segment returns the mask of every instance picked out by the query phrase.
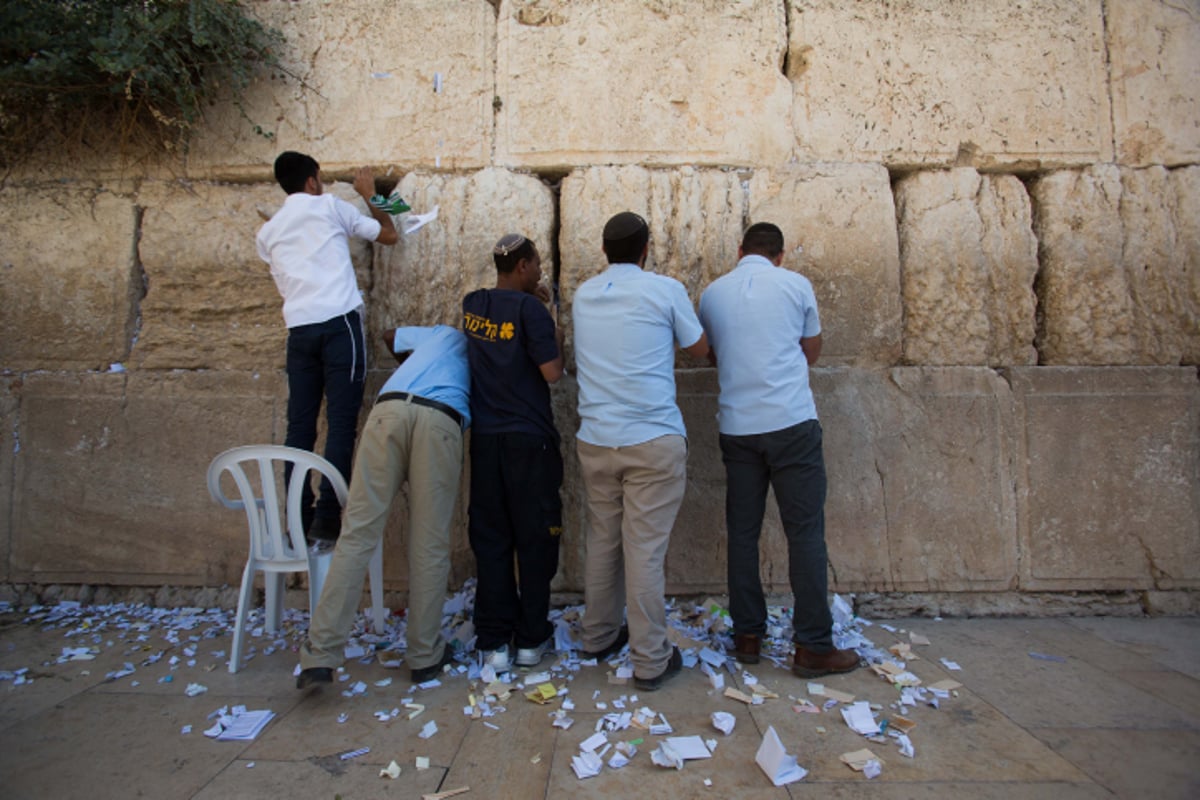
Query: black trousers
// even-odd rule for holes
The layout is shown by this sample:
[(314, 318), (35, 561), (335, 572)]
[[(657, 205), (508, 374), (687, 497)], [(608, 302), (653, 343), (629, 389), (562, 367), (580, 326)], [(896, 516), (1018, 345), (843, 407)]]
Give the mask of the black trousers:
[(727, 479), (726, 515), (728, 544), (728, 581), (731, 615), (736, 633), (762, 635), (766, 629), (767, 612), (760, 576), (759, 545), (768, 486), (773, 487), (788, 545), (790, 582), (794, 597), (793, 638), (797, 644), (821, 653), (832, 648), (832, 616), (828, 604), (827, 553), (824, 531), (824, 507), (827, 485), (822, 446), (822, 432), (818, 420), (810, 420), (782, 430), (746, 436), (719, 435)]
[(548, 619), (551, 581), (557, 571), (562, 525), (562, 505), (559, 493), (564, 472), (558, 444), (547, 437), (523, 434), (472, 434), (470, 443), (471, 465), (469, 513), (469, 540), (476, 558), (478, 578), (474, 614), (478, 650), (491, 650), (515, 641), (516, 648), (536, 646), (551, 636), (554, 630)]
[[(361, 317), (356, 310), (320, 323), (289, 328), (286, 366), (289, 388), (285, 445), (312, 451), (316, 442), (318, 420), (322, 399), (326, 402), (327, 433), (323, 457), (338, 469), (349, 485), (358, 418), (363, 398), (366, 370), (364, 332)], [(322, 478), (319, 497), (316, 501), (315, 517), (339, 519), (341, 514), (340, 504), (327, 480)], [(306, 484), (302, 502), (302, 511), (307, 520), (312, 513), (314, 495), (310, 486)]]

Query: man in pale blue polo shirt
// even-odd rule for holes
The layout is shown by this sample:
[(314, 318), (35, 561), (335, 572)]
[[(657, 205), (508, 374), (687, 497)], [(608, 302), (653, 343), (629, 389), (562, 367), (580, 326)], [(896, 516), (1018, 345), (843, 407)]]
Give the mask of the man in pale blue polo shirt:
[[(652, 692), (681, 670), (681, 656), (667, 639), (664, 568), (670, 533), (685, 491), (687, 446), (684, 424), (675, 400), (674, 363), (677, 346), (699, 359), (708, 355), (708, 344), (685, 288), (677, 280), (642, 271), (648, 252), (649, 231), (645, 219), (628, 211), (610, 218), (603, 231), (603, 246), (610, 268), (581, 285), (572, 301), (581, 424), (576, 439), (586, 493), (585, 611), (582, 626), (584, 658), (607, 658), (630, 642), (636, 689)], [(628, 601), (628, 628), (621, 626), (622, 610)]]
[(406, 657), (414, 684), (434, 678), (451, 659), (454, 651), (441, 635), (441, 620), (450, 565), (450, 526), (457, 500), (463, 460), (463, 432), (470, 423), (467, 342), (462, 331), (440, 325), (432, 327), (400, 327), (383, 335), (400, 364), (382, 388), (366, 422), (358, 447), (343, 526), (318, 603), (312, 617), (308, 639), (301, 647), (301, 671), (296, 687), (332, 682), (332, 671), (344, 661), (343, 649), (361, 599), (366, 568), (383, 534), (392, 500), (405, 481), (408, 485), (409, 596)]
[(767, 611), (760, 578), (759, 545), (768, 485), (773, 486), (788, 544), (790, 581), (794, 597), (793, 632), (795, 647), (792, 671), (805, 678), (854, 670), (859, 662), (856, 652), (833, 647), (832, 620), (827, 598), (827, 559), (823, 511), (827, 487), (822, 448), (822, 434), (809, 381), (809, 367), (816, 362), (821, 350), (821, 328), (813, 289), (807, 278), (783, 268), (784, 238), (778, 226), (759, 222), (745, 231), (736, 268), (712, 283), (702, 294), (699, 315), (710, 341), (719, 379), (719, 437), (727, 478), (728, 583), (737, 661), (758, 664), (762, 636), (766, 629)]

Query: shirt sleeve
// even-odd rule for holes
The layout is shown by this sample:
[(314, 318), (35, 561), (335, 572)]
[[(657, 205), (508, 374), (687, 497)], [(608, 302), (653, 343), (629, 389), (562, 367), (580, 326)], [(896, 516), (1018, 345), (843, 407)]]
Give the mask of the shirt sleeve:
[(394, 353), (400, 353), (414, 350), (431, 336), (434, 329), (426, 327), (412, 326), (396, 328), (394, 336)]
[(673, 314), (673, 330), (676, 341), (682, 347), (689, 347), (697, 343), (704, 332), (686, 290), (680, 282), (670, 278), (671, 282), (670, 288)]
[(554, 360), (559, 354), (554, 321), (547, 309), (533, 296), (524, 299), (521, 309), (525, 351), (533, 362), (538, 366)]
[(821, 334), (821, 329), (818, 310), (815, 295), (809, 282), (805, 280), (802, 293), (803, 305), (803, 317), (802, 338), (810, 338)]
[(377, 239), (382, 229), (381, 223), (370, 216), (362, 214), (353, 204), (333, 196), (335, 212), (348, 234), (358, 238), (373, 241)]

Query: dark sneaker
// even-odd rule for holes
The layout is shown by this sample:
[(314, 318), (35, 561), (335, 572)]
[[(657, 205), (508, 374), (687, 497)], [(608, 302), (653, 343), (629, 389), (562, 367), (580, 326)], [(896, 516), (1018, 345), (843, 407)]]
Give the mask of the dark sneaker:
[(325, 667), (312, 667), (301, 671), (296, 680), (296, 685), (297, 689), (304, 689), (310, 686), (315, 685), (329, 684), (333, 682), (333, 669)]
[(823, 653), (818, 653), (796, 645), (793, 660), (792, 672), (802, 678), (813, 678), (830, 674), (847, 673), (855, 670), (860, 664), (859, 656), (853, 649), (833, 649)]
[(438, 663), (424, 668), (416, 668), (411, 670), (411, 678), (413, 683), (423, 683), (439, 676), (442, 672), (444, 667), (453, 661), (453, 649), (448, 643), (444, 647), (442, 657)]
[(628, 643), (629, 637), (628, 627), (623, 625), (619, 630), (617, 636), (611, 644), (601, 650), (595, 651), (581, 651), (581, 658), (585, 660), (592, 659), (599, 661), (605, 660), (617, 653)]
[(341, 522), (339, 518), (333, 517), (319, 517), (314, 519), (306, 532), (306, 538), (311, 545), (320, 542), (333, 542), (337, 540), (340, 534)]
[(641, 691), (655, 691), (662, 687), (668, 680), (681, 672), (682, 668), (682, 659), (680, 651), (676, 647), (672, 647), (672, 652), (668, 662), (662, 673), (653, 678), (645, 679), (635, 677), (634, 683), (636, 688)]
[(734, 641), (735, 646), (734, 657), (737, 662), (751, 665), (760, 663), (761, 637), (753, 634), (735, 634)]

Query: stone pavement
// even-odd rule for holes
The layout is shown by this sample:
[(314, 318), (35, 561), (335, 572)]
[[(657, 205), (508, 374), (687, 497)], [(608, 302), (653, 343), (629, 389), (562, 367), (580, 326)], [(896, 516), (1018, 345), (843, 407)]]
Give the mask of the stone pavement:
[[(65, 638), (66, 627), (43, 631), (14, 612), (0, 614), (0, 672), (27, 668), (23, 682), (0, 680), (0, 796), (7, 798), (337, 798), (416, 797), (469, 786), (463, 798), (760, 798), (911, 798), (957, 800), (980, 798), (1200, 798), (1200, 620), (1193, 618), (907, 619), (863, 629), (879, 648), (907, 640), (910, 629), (931, 640), (907, 666), (927, 684), (953, 677), (964, 686), (937, 708), (913, 708), (915, 758), (902, 757), (894, 743), (872, 744), (848, 728), (835, 708), (820, 714), (797, 713), (787, 696), (808, 697), (806, 683), (767, 663), (751, 671), (780, 697), (752, 707), (723, 696), (698, 669), (688, 669), (658, 693), (642, 693), (633, 708), (648, 706), (664, 714), (678, 735), (698, 734), (718, 741), (712, 759), (688, 761), (681, 771), (653, 766), (649, 754), (658, 738), (633, 729), (610, 735), (611, 740), (646, 739), (630, 765), (581, 782), (570, 769), (571, 758), (602, 716), (592, 696), (609, 703), (635, 689), (608, 683), (606, 667), (582, 667), (569, 684), (575, 725), (566, 731), (551, 727), (547, 707), (513, 694), (505, 712), (485, 721), (464, 716), (471, 684), (466, 675), (445, 676), (440, 687), (414, 693), (425, 712), (380, 723), (373, 714), (399, 705), (409, 689), (407, 670), (348, 662), (351, 681), (303, 693), (293, 688), (294, 654), (289, 647), (255, 657), (235, 676), (222, 663), (231, 640), (225, 632), (169, 645), (152, 625)], [(204, 737), (210, 711), (236, 703), (278, 715), (253, 742), (220, 742)], [(774, 788), (753, 761), (767, 726), (773, 726), (808, 776), (784, 788)], [(824, 678), (824, 685), (880, 705), (880, 716), (894, 717), (897, 691), (865, 668), (849, 675)], [(884, 759), (882, 774), (870, 781), (838, 761), (840, 754), (865, 747)], [(58, 662), (65, 648), (91, 645), (100, 642), (95, 660)], [(718, 709), (735, 714), (737, 727), (726, 737), (712, 727), (709, 714)], [(348, 698), (341, 692), (356, 680), (368, 684), (366, 695)], [(404, 769), (395, 781), (378, 775), (392, 759)], [(106, 679), (128, 661), (137, 667), (132, 675)], [(416, 735), (432, 719), (439, 731), (427, 740)], [(183, 690), (192, 681), (208, 691), (190, 698)], [(338, 755), (366, 746), (369, 753), (343, 761)], [(746, 688), (740, 674), (726, 674), (727, 684)], [(429, 757), (430, 769), (415, 769), (417, 756)], [(160, 651), (165, 657), (147, 666), (140, 663)], [(941, 658), (962, 666), (951, 672)], [(391, 676), (390, 687), (373, 685)]]

